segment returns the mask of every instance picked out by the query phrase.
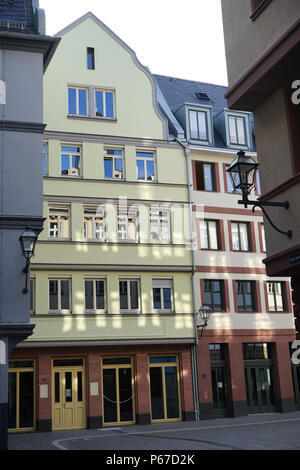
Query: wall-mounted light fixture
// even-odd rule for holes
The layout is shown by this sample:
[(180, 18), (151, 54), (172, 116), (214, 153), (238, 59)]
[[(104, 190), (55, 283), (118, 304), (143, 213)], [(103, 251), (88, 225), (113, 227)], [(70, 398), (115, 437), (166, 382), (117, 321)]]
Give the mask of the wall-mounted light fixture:
[(200, 339), (203, 334), (204, 329), (207, 327), (211, 312), (211, 308), (207, 305), (202, 305), (199, 310), (198, 312), (197, 319), (197, 329), (200, 329), (201, 327)]
[(22, 234), (19, 238), (22, 250), (22, 255), (25, 257), (26, 263), (25, 267), (24, 267), (22, 272), (26, 274), (25, 287), (23, 290), (23, 293), (26, 294), (28, 293), (28, 276), (31, 258), (34, 256), (36, 242), (38, 237), (34, 231), (29, 227), (26, 227), (25, 231)]
[(285, 234), (288, 238), (292, 238), (292, 230), (285, 232), (276, 227), (265, 210), (263, 206), (289, 208), (289, 201), (281, 202), (272, 202), (256, 200), (257, 201), (251, 201), (248, 197), (252, 189), (255, 185), (255, 177), (257, 169), (259, 165), (252, 157), (245, 155), (245, 152), (239, 151), (236, 158), (233, 161), (227, 170), (226, 170), (230, 176), (234, 190), (240, 190), (242, 193), (242, 200), (236, 201), (240, 204), (243, 204), (246, 209), (248, 205), (252, 205), (252, 211), (254, 212), (256, 207), (259, 207), (273, 228), (280, 233)]

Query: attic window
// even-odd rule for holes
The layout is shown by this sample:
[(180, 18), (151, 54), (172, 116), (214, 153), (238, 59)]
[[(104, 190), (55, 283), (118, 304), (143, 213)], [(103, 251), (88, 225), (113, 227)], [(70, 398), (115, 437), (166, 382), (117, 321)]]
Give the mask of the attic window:
[(199, 99), (204, 100), (208, 100), (210, 99), (208, 95), (206, 93), (202, 92), (196, 92), (196, 95)]

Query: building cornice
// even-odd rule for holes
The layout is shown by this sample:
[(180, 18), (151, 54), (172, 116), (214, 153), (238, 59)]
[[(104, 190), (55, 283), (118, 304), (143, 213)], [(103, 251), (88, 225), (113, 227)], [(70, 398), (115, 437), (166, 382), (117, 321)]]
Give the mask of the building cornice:
[(188, 272), (188, 273), (192, 271), (192, 266), (186, 265), (134, 265), (98, 264), (78, 264), (74, 263), (70, 264), (64, 263), (36, 263), (32, 262), (32, 271), (99, 271), (103, 272), (108, 271), (139, 272)]

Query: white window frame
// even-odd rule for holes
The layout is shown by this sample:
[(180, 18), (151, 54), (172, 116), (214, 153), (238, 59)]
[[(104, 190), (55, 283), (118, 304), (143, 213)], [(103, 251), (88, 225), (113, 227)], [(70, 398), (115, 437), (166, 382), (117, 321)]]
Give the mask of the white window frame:
[[(173, 313), (174, 311), (174, 298), (173, 279), (167, 278), (155, 278), (153, 279), (152, 280), (152, 292), (153, 310), (157, 312), (168, 313)], [(170, 289), (171, 304), (171, 308), (169, 309), (164, 308), (164, 294), (163, 290), (166, 288)], [(160, 289), (160, 296), (161, 308), (157, 309), (155, 308), (154, 303), (154, 288), (159, 289)]]
[[(269, 310), (271, 312), (278, 312), (280, 313), (285, 312), (285, 302), (284, 293), (283, 282), (281, 281), (267, 281), (267, 291)], [(278, 310), (278, 299), (280, 299), (279, 305), (280, 304), (282, 308)], [(280, 286), (280, 292), (278, 292), (278, 286)], [(272, 309), (271, 306), (275, 306), (275, 309)], [(272, 301), (270, 303), (270, 297), (272, 297)], [(273, 286), (271, 290), (270, 289), (271, 284)]]
[[(251, 250), (251, 240), (249, 227), (249, 223), (247, 222), (236, 221), (232, 221), (231, 225), (232, 247), (233, 251), (240, 252), (250, 252)], [(247, 240), (247, 249), (242, 249), (242, 243), (241, 232), (240, 227), (241, 225), (246, 226)], [(239, 248), (238, 249), (234, 248), (233, 231), (234, 225), (237, 225), (238, 231), (239, 244)]]
[[(148, 150), (136, 149), (136, 175), (137, 181), (145, 182), (156, 182), (157, 180), (157, 175), (156, 158), (156, 154), (153, 150)], [(154, 178), (152, 179), (147, 179), (147, 161), (149, 161), (153, 162), (154, 170)], [(143, 178), (138, 178), (138, 170), (137, 161), (143, 161), (144, 169), (144, 173), (145, 177)], [(153, 156), (153, 157), (142, 156), (138, 156), (137, 153), (141, 153), (154, 155)]]
[[(116, 118), (116, 109), (115, 90), (113, 89), (104, 88), (98, 87), (93, 87), (94, 107), (94, 114), (97, 119), (115, 120)], [(103, 94), (103, 107), (104, 115), (102, 116), (97, 116), (96, 91), (97, 92), (102, 92)], [(113, 97), (113, 116), (107, 116), (106, 97), (106, 93), (111, 93)]]
[[(68, 114), (71, 116), (79, 116), (88, 117), (89, 115), (89, 92), (88, 87), (80, 86), (76, 86), (68, 85), (67, 90), (68, 88), (68, 100), (69, 98), (69, 89), (72, 89), (76, 91), (76, 113), (74, 114), (69, 114), (69, 108), (68, 110)], [(82, 90), (86, 92), (86, 114), (79, 114), (79, 91)], [(68, 103), (68, 109), (69, 107), (69, 101)]]
[[(140, 313), (141, 311), (141, 294), (140, 283), (140, 279), (134, 278), (119, 278), (119, 299), (120, 313), (132, 312), (133, 313)], [(137, 297), (138, 303), (138, 308), (136, 309), (132, 309), (131, 306), (130, 282), (137, 282), (138, 293)], [(127, 282), (127, 291), (128, 309), (123, 309), (121, 308), (120, 287), (120, 282)]]
[[(121, 180), (121, 181), (125, 180), (125, 167), (124, 150), (120, 148), (106, 148), (104, 151), (104, 161), (107, 160), (111, 160), (112, 162), (112, 177), (109, 177), (105, 176), (105, 165), (104, 168), (104, 178), (106, 179), (117, 180)], [(123, 174), (122, 177), (116, 176), (115, 171), (115, 160), (117, 159), (121, 159), (122, 161)], [(123, 155), (120, 155), (108, 154), (109, 151), (121, 151)]]
[(262, 242), (262, 246), (263, 252), (266, 252), (266, 246), (265, 231), (264, 225), (265, 224), (261, 223), (261, 232)]
[[(212, 106), (195, 106), (194, 104), (186, 103), (186, 113), (187, 131), (188, 139), (192, 142), (203, 145), (209, 145), (213, 144), (213, 134), (212, 111)], [(205, 114), (206, 129), (207, 139), (201, 139), (192, 137), (191, 130), (191, 126), (190, 113), (191, 111), (200, 112)], [(198, 129), (198, 114), (197, 117), (197, 130)], [(199, 129), (198, 131), (198, 137), (200, 137), (199, 134)]]
[[(251, 148), (253, 144), (252, 143), (251, 129), (250, 118), (250, 113), (244, 112), (237, 112), (226, 109), (225, 112), (225, 124), (226, 132), (227, 146), (236, 148), (247, 149)], [(245, 144), (236, 143), (232, 143), (231, 140), (229, 120), (230, 117), (235, 118), (242, 118), (245, 120), (243, 121), (244, 125), (243, 126), (245, 134)]]
[[(48, 280), (48, 312), (51, 313), (60, 313), (64, 314), (64, 313), (68, 314), (71, 313), (71, 305), (72, 293), (71, 295), (72, 282), (71, 278), (55, 277), (49, 277)], [(69, 283), (69, 309), (62, 309), (61, 306), (61, 282), (64, 281), (68, 281)], [(57, 295), (58, 299), (58, 308), (56, 309), (50, 309), (50, 282), (53, 281), (57, 281), (58, 283)]]
[[(154, 209), (156, 208), (152, 208), (150, 211), (150, 238), (152, 242), (167, 243), (171, 243), (171, 223), (170, 210), (168, 209), (160, 208)], [(169, 235), (168, 239), (164, 239), (162, 235), (163, 230), (162, 229), (162, 224), (163, 222), (167, 222), (168, 230), (168, 235)], [(156, 222), (158, 230), (156, 232), (152, 230), (153, 225), (151, 223)], [(153, 237), (154, 232), (157, 236), (157, 238)]]
[[(216, 251), (220, 249), (219, 232), (219, 225), (218, 227), (219, 222), (218, 220), (208, 219), (201, 219), (200, 222), (200, 248), (204, 250), (212, 250)], [(211, 247), (212, 241), (211, 230), (215, 230), (215, 234), (213, 234), (216, 240), (216, 248)], [(204, 245), (203, 241), (203, 232), (205, 232), (205, 239), (207, 239), (208, 245), (209, 246), (201, 246)]]
[[(61, 166), (60, 175), (62, 177), (66, 177), (79, 178), (81, 177), (82, 169), (82, 149), (80, 145), (72, 144), (68, 144), (64, 143), (60, 148), (60, 168)], [(68, 174), (62, 174), (62, 155), (68, 155), (69, 163), (69, 165)], [(79, 157), (79, 174), (75, 174), (77, 173), (72, 171), (72, 157), (74, 156)], [(68, 147), (72, 147), (80, 149), (76, 152), (64, 151), (62, 149)]]
[[(107, 299), (106, 290), (106, 279), (104, 278), (99, 278), (91, 277), (93, 278), (85, 277), (84, 280), (84, 289), (85, 287), (85, 283), (88, 282), (93, 282), (93, 309), (87, 309), (85, 304), (85, 312), (104, 313), (106, 312)], [(102, 309), (97, 309), (96, 290), (96, 282), (97, 282), (100, 281), (104, 283), (104, 308)]]
[[(87, 240), (96, 240), (102, 242), (106, 241), (105, 222), (105, 217), (104, 208), (100, 209), (102, 210), (100, 211), (97, 210), (99, 209), (86, 207), (85, 209), (84, 207), (84, 239)], [(89, 218), (92, 220), (92, 237), (87, 237), (87, 224), (86, 219)], [(101, 227), (102, 225), (102, 232), (100, 226), (100, 229), (95, 228), (97, 224), (96, 219), (100, 219), (101, 220), (100, 225)], [(101, 234), (102, 233), (102, 236), (97, 236), (97, 232)]]
[[(49, 207), (48, 216), (48, 238), (53, 239), (70, 239), (70, 212), (69, 208), (63, 207)], [(69, 236), (65, 237), (62, 235), (63, 225), (60, 219), (62, 217), (67, 217), (68, 231), (68, 235)], [(56, 231), (57, 235), (55, 235), (51, 234), (51, 230), (56, 230), (50, 228), (51, 221), (50, 216), (57, 217), (57, 227)]]
[[(117, 215), (117, 234), (118, 242), (128, 242), (137, 243), (139, 238), (138, 229), (138, 216), (137, 211), (130, 211), (130, 210), (126, 212), (121, 210)], [(135, 238), (129, 238), (129, 228), (130, 220), (135, 222), (134, 223), (135, 233)], [(122, 219), (124, 219), (124, 222), (121, 222)]]

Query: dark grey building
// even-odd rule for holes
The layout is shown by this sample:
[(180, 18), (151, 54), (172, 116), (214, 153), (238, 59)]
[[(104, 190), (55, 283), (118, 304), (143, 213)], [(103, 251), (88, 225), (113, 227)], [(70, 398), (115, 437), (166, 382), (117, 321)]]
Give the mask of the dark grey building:
[(34, 325), (30, 324), (30, 295), (23, 292), (26, 276), (23, 271), (25, 264), (19, 239), (26, 227), (30, 227), (37, 234), (43, 229), (42, 206), (42, 138), (44, 130), (43, 117), (43, 74), (57, 46), (59, 39), (45, 36), (45, 18), (44, 11), (40, 9), (38, 0), (1, 0), (0, 5), (0, 180), (0, 449), (7, 449), (8, 391), (8, 359), (13, 348), (32, 333)]

